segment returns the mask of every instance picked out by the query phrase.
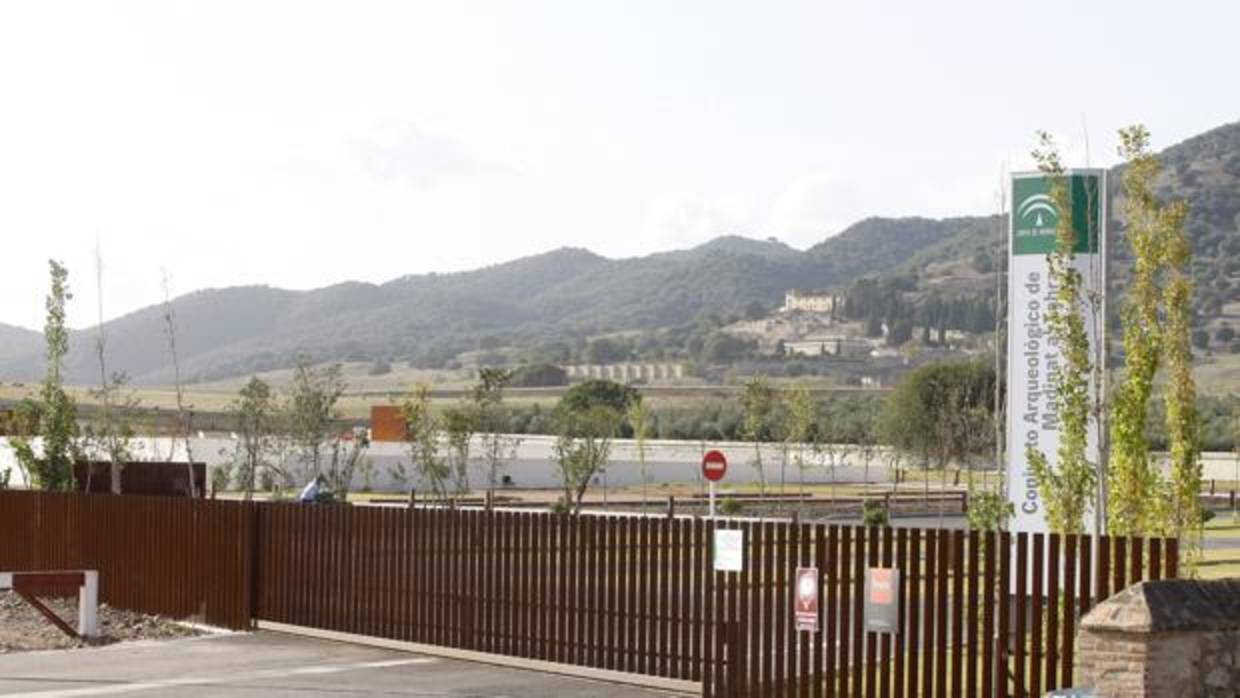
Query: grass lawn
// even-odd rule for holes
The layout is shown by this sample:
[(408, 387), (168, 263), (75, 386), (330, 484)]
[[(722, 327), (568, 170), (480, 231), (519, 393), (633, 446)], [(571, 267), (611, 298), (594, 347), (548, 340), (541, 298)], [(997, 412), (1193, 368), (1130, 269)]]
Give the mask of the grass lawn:
[(1206, 538), (1240, 538), (1240, 523), (1235, 519), (1230, 511), (1217, 512), (1214, 518), (1207, 522), (1204, 528), (1204, 534)]
[(1240, 548), (1230, 548), (1218, 550), (1203, 550), (1203, 559), (1199, 562), (1197, 570), (1200, 578), (1205, 579), (1216, 579), (1230, 577), (1240, 577)]

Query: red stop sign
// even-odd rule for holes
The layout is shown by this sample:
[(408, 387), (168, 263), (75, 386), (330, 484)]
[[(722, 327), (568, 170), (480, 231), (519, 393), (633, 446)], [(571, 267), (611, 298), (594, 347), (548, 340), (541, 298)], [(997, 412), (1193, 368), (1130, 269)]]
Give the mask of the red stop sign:
[(717, 450), (712, 450), (704, 454), (702, 462), (702, 472), (704, 477), (710, 481), (718, 481), (722, 479), (726, 472), (727, 466), (727, 462), (726, 458), (722, 452)]

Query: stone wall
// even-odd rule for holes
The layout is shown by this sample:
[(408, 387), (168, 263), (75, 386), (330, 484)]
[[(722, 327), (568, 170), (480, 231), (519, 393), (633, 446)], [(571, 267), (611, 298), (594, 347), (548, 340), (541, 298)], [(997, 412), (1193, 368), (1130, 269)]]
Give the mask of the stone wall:
[(1145, 697), (1208, 698), (1240, 697), (1240, 580), (1195, 581), (1191, 580), (1164, 580), (1137, 584), (1101, 603), (1082, 619), (1077, 635), (1075, 677), (1077, 686), (1092, 689), (1095, 695), (1113, 698)]

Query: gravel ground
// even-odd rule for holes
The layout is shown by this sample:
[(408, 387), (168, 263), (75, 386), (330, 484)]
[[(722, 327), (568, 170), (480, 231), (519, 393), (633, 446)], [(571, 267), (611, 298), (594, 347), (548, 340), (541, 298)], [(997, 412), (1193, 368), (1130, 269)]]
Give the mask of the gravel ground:
[[(102, 603), (99, 608), (99, 623), (100, 637), (87, 642), (67, 637), (36, 610), (13, 592), (0, 592), (0, 654), (32, 650), (65, 649), (135, 640), (180, 638), (202, 634), (200, 632), (164, 618), (110, 608)], [(77, 610), (76, 599), (43, 599), (44, 603), (75, 628), (77, 623)]]

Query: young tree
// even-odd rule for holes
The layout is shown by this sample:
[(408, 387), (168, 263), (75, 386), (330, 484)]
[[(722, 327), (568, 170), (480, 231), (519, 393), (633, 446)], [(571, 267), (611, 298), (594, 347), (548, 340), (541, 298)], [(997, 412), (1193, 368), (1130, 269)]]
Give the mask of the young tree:
[[(114, 373), (104, 379), (100, 387), (91, 389), (88, 394), (103, 406), (99, 419), (82, 429), (78, 448), (86, 455), (92, 458), (101, 456), (109, 462), (110, 491), (114, 494), (122, 494), (122, 475), (125, 465), (134, 458), (132, 444), (137, 432), (134, 422), (134, 416), (141, 408), (141, 401), (128, 387), (129, 379), (125, 373)], [(93, 473), (89, 467), (86, 472), (88, 491)], [(102, 367), (102, 343), (98, 347)]]
[(793, 459), (799, 473), (800, 494), (805, 495), (805, 448), (814, 438), (819, 415), (819, 405), (805, 384), (800, 383), (783, 392), (785, 423), (783, 431), (788, 447), (794, 450)]
[(72, 491), (75, 485), (74, 464), (76, 453), (75, 440), (78, 434), (75, 403), (64, 389), (62, 376), (64, 359), (69, 349), (66, 321), (66, 302), (73, 297), (69, 290), (67, 269), (56, 260), (49, 260), (51, 286), (46, 301), (47, 319), (45, 324), (46, 362), (45, 374), (37, 402), (26, 400), (19, 408), (23, 419), (33, 427), (30, 431), (41, 437), (42, 449), (37, 455), (29, 438), (20, 436), (10, 441), (18, 462), (28, 476), (28, 482), (33, 488), (51, 491)]
[(239, 391), (238, 399), (232, 403), (238, 437), (236, 460), (236, 480), (246, 500), (251, 499), (258, 482), (259, 474), (268, 467), (268, 454), (271, 448), (274, 428), (273, 419), (276, 408), (275, 395), (268, 384), (255, 376)]
[(824, 462), (830, 473), (829, 500), (830, 510), (835, 511), (836, 497), (838, 490), (838, 472), (837, 467), (838, 463), (846, 454), (846, 447), (838, 442), (838, 436), (836, 431), (832, 430), (822, 435), (821, 442), (816, 447), (816, 455), (820, 456), (820, 463)]
[(574, 513), (580, 513), (584, 496), (594, 477), (605, 468), (609, 459), (613, 439), (623, 421), (623, 413), (604, 405), (577, 407), (565, 404), (562, 399), (556, 410), (557, 437), (554, 447), (555, 459), (561, 479), (566, 504), (572, 503)]
[(479, 377), (473, 391), (473, 401), (477, 416), (478, 428), (482, 435), (483, 460), (486, 464), (489, 490), (493, 494), (503, 475), (504, 464), (515, 458), (520, 440), (506, 435), (506, 425), (503, 421), (503, 392), (513, 377), (513, 372), (504, 369), (483, 367), (479, 372)]
[(649, 437), (652, 425), (650, 412), (643, 400), (639, 398), (630, 402), (627, 412), (627, 419), (632, 430), (639, 461), (639, 471), (642, 483), (642, 509), (645, 513), (648, 503), (648, 491), (649, 479), (647, 469), (647, 441)]
[(185, 454), (190, 498), (198, 498), (197, 484), (194, 474), (194, 463), (192, 443), (192, 405), (186, 404), (178, 351), (175, 313), (169, 289), (168, 275), (165, 270), (162, 274), (162, 286), (163, 296), (162, 317), (164, 325), (164, 331), (172, 364), (176, 407), (176, 423), (172, 451), (174, 455), (177, 437), (181, 441)]
[[(1125, 373), (1112, 399), (1111, 443), (1112, 449), (1108, 467), (1107, 532), (1113, 535), (1150, 535), (1160, 532), (1167, 516), (1151, 503), (1165, 500), (1159, 496), (1160, 476), (1150, 458), (1147, 430), (1148, 405), (1161, 362), (1175, 352), (1178, 338), (1169, 333), (1173, 325), (1183, 334), (1169, 307), (1163, 308), (1164, 297), (1170, 306), (1173, 289), (1162, 284), (1169, 271), (1171, 247), (1182, 228), (1185, 212), (1182, 204), (1162, 205), (1154, 195), (1154, 186), (1161, 167), (1156, 157), (1148, 151), (1148, 131), (1140, 125), (1120, 130), (1120, 154), (1126, 161), (1123, 182), (1126, 233), (1133, 259), (1122, 318)], [(1174, 494), (1169, 502), (1178, 502)]]
[[(1234, 479), (1240, 483), (1240, 403), (1233, 407), (1231, 418), (1233, 461), (1234, 473)], [(1240, 508), (1237, 508), (1237, 502), (1233, 496), (1233, 521), (1240, 522)]]
[(350, 431), (336, 435), (331, 442), (331, 454), (330, 465), (326, 474), (327, 481), (333, 492), (336, 501), (346, 502), (351, 489), (355, 474), (361, 468), (373, 474), (373, 464), (364, 456), (370, 445), (369, 437), (365, 428), (355, 428)]
[(285, 407), (287, 426), (301, 462), (303, 479), (308, 480), (324, 474), (325, 456), (334, 437), (334, 423), (340, 417), (336, 405), (345, 388), (341, 367), (338, 363), (317, 369), (304, 357), (299, 357), (296, 367), (290, 393)]
[(855, 445), (856, 450), (862, 461), (864, 470), (864, 487), (868, 497), (870, 482), (870, 468), (877, 451), (878, 444), (877, 435), (877, 416), (874, 412), (873, 403), (865, 403), (851, 413), (848, 428), (850, 439)]
[(758, 475), (760, 491), (765, 495), (767, 488), (767, 483), (761, 447), (762, 442), (769, 438), (772, 414), (775, 407), (775, 393), (766, 376), (758, 375), (750, 378), (744, 383), (741, 398), (743, 414), (741, 431), (744, 438), (752, 442), (754, 451), (751, 463)]
[(442, 418), (448, 448), (447, 453), (448, 465), (453, 481), (454, 490), (458, 493), (467, 493), (470, 489), (468, 470), (472, 440), (477, 427), (477, 412), (469, 405), (459, 405), (445, 409)]
[[(101, 250), (97, 244), (95, 251), (97, 306), (97, 322), (95, 347), (100, 379), (99, 387), (90, 390), (91, 396), (101, 405), (99, 418), (85, 430), (85, 442), (91, 446), (87, 452), (99, 452), (109, 461), (110, 491), (114, 494), (122, 494), (122, 473), (125, 466), (133, 457), (131, 443), (136, 431), (132, 422), (133, 415), (140, 407), (140, 402), (132, 391), (125, 391), (129, 376), (122, 372), (109, 373), (107, 369), (103, 305), (103, 264)], [(88, 491), (93, 471), (88, 466), (86, 474)]]
[(1046, 507), (1047, 523), (1052, 531), (1060, 533), (1084, 533), (1086, 525), (1085, 517), (1094, 498), (1098, 481), (1098, 464), (1088, 458), (1087, 443), (1091, 417), (1100, 418), (1095, 402), (1101, 391), (1091, 394), (1091, 381), (1100, 382), (1100, 365), (1091, 349), (1087, 319), (1095, 322), (1101, 305), (1096, 295), (1086, 293), (1083, 276), (1073, 263), (1077, 234), (1074, 224), (1073, 201), (1066, 173), (1055, 144), (1048, 134), (1042, 132), (1040, 148), (1033, 153), (1041, 171), (1050, 181), (1050, 195), (1058, 211), (1055, 248), (1048, 257), (1050, 284), (1054, 289), (1054, 302), (1049, 304), (1045, 314), (1049, 332), (1060, 349), (1060, 364), (1055, 377), (1055, 390), (1059, 411), (1059, 439), (1056, 465), (1052, 467), (1046, 455), (1037, 449), (1030, 449), (1027, 455), (1031, 469)]
[(291, 439), (306, 480), (323, 475), (335, 499), (344, 501), (350, 489), (357, 464), (369, 447), (369, 441), (364, 432), (356, 430), (341, 434), (336, 425), (340, 415), (337, 404), (346, 387), (341, 365), (337, 363), (315, 369), (303, 358), (298, 361), (291, 390), (285, 410)]
[(451, 470), (446, 458), (441, 453), (440, 444), (443, 433), (442, 420), (431, 408), (429, 389), (425, 384), (418, 384), (402, 402), (401, 411), (408, 427), (407, 438), (407, 449), (419, 480), (431, 493), (433, 497), (441, 501), (447, 501)]
[(1204, 520), (1199, 498), (1201, 486), (1200, 437), (1200, 421), (1197, 413), (1195, 384), (1192, 375), (1192, 351), (1190, 345), (1190, 334), (1192, 310), (1191, 251), (1184, 224), (1187, 214), (1187, 205), (1181, 201), (1163, 206), (1160, 211), (1166, 237), (1164, 251), (1167, 274), (1165, 301), (1164, 349), (1168, 372), (1168, 381), (1164, 396), (1170, 467), (1169, 496), (1166, 500), (1171, 504), (1168, 533), (1187, 540), (1183, 553), (1186, 561), (1194, 561), (1200, 549), (1202, 528)]

